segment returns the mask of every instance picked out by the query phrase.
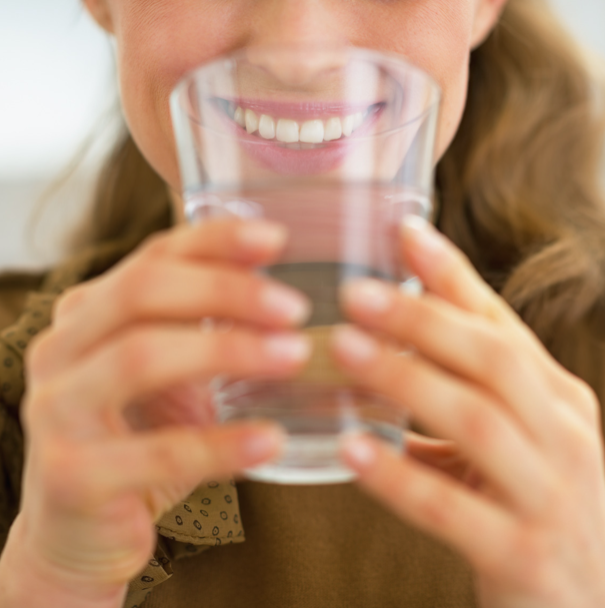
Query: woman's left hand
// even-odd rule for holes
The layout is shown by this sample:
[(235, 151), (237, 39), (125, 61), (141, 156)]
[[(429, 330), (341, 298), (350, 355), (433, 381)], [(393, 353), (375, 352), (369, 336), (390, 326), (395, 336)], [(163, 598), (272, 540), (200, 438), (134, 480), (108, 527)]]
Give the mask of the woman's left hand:
[(412, 347), (411, 355), (401, 356), (394, 347), (376, 342), (368, 333), (347, 326), (337, 330), (333, 346), (337, 360), (361, 385), (396, 399), (430, 433), (451, 442), (444, 453), (452, 454), (452, 444), (471, 466), (464, 475), (436, 469), (429, 445), (423, 458), (414, 458), (414, 452), (423, 453), (417, 437), (416, 448), (403, 457), (368, 437), (351, 437), (343, 447), (343, 458), (358, 474), (361, 485), (397, 514), (449, 544), (469, 560), (476, 573), (478, 597), (482, 608), (602, 608), (605, 604), (605, 474), (598, 399), (589, 387), (558, 364), (506, 303), (484, 283), (466, 258), (430, 225), (414, 220), (403, 228), (402, 248), (409, 267), (423, 282), (428, 292), (418, 298), (371, 280), (346, 287), (343, 302), (350, 318), (372, 332), (378, 331)]

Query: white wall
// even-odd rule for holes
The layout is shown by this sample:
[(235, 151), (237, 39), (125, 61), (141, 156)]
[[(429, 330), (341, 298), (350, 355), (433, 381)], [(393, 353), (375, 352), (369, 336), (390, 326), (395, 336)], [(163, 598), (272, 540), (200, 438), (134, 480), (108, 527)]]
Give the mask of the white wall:
[[(34, 250), (26, 240), (27, 224), (33, 205), (41, 192), (70, 160), (116, 97), (110, 43), (83, 11), (79, 0), (0, 0), (0, 267), (33, 267), (49, 265), (60, 256), (61, 227), (73, 223), (85, 208), (86, 193), (104, 147), (102, 143), (93, 150), (68, 189), (62, 192), (62, 198), (49, 206), (43, 224), (58, 236), (53, 241), (41, 243), (40, 251)], [(605, 0), (551, 0), (570, 28), (588, 46), (605, 55)], [(105, 127), (106, 140), (111, 139), (111, 129)]]
[(590, 48), (598, 52), (605, 58), (605, 0), (550, 0), (551, 4), (557, 9), (566, 25), (576, 36), (581, 42)]
[[(88, 17), (79, 0), (0, 0), (0, 267), (33, 267), (50, 265), (60, 256), (62, 227), (74, 223), (85, 209), (84, 205), (91, 178), (103, 152), (103, 139), (93, 148), (67, 189), (61, 192), (61, 201), (45, 205), (48, 210), (40, 225), (51, 237), (42, 240), (39, 231), (32, 233), (27, 224), (41, 195), (73, 159), (94, 127), (108, 112), (116, 98), (113, 62), (110, 41)], [(28, 241), (29, 235), (36, 239), (36, 249)]]

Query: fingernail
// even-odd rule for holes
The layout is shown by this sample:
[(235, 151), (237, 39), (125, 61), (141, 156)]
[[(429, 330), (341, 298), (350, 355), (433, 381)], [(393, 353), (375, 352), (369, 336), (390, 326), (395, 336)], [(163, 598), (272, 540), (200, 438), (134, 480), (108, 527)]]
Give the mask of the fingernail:
[(426, 251), (430, 253), (437, 253), (444, 250), (444, 239), (436, 229), (430, 223), (420, 216), (412, 215), (406, 215), (402, 222), (402, 231), (405, 236), (410, 236)]
[(381, 313), (385, 312), (390, 308), (392, 301), (391, 294), (387, 286), (376, 280), (365, 279), (345, 284), (343, 290), (343, 295), (346, 301), (355, 306), (360, 307), (371, 313)]
[(255, 250), (262, 249), (278, 249), (284, 245), (287, 237), (287, 232), (285, 228), (279, 225), (262, 221), (249, 221), (242, 224), (238, 230), (238, 241), (247, 249)]
[(341, 439), (341, 448), (343, 455), (349, 463), (358, 469), (365, 469), (371, 467), (376, 460), (376, 451), (374, 447), (368, 439), (357, 433), (352, 433)]
[(311, 343), (306, 336), (281, 334), (268, 337), (265, 341), (265, 349), (270, 358), (276, 361), (290, 363), (299, 363), (308, 359), (311, 353)]
[(407, 296), (417, 298), (424, 294), (424, 285), (418, 277), (411, 277), (399, 285), (399, 291)]
[(261, 297), (261, 304), (265, 311), (273, 315), (292, 323), (302, 323), (308, 316), (310, 312), (310, 303), (293, 290), (288, 288), (275, 285), (269, 285), (262, 290)]
[(374, 340), (358, 330), (350, 326), (342, 326), (335, 329), (332, 338), (334, 346), (338, 350), (346, 357), (348, 361), (356, 365), (364, 364), (370, 361), (376, 356), (378, 349)]
[(280, 427), (264, 425), (266, 427), (262, 430), (256, 430), (249, 434), (242, 442), (242, 451), (245, 457), (255, 460), (262, 460), (274, 454), (283, 444), (285, 440), (285, 433)]

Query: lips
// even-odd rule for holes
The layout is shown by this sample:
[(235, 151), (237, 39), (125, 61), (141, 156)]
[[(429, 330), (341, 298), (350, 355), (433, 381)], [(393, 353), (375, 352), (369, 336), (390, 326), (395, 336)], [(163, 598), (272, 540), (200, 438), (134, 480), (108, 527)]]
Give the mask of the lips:
[(360, 138), (368, 134), (386, 106), (385, 102), (372, 102), (353, 104), (334, 102), (287, 103), (253, 99), (235, 99), (213, 98), (213, 104), (219, 111), (225, 129), (239, 140), (246, 153), (267, 168), (282, 174), (299, 175), (308, 175), (328, 172), (336, 169)]

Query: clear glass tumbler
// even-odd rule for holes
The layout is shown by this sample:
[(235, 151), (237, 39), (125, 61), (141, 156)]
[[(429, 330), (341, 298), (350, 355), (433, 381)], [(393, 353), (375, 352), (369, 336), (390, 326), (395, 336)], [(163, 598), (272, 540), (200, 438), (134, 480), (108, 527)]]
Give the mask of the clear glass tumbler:
[(285, 381), (218, 378), (214, 384), (214, 400), (219, 421), (267, 417), (280, 423), (289, 435), (281, 460), (247, 471), (249, 478), (279, 483), (319, 484), (351, 481), (353, 474), (337, 457), (341, 434), (353, 431), (369, 432), (402, 451), (406, 417), (401, 407), (380, 395), (361, 390), (338, 370), (327, 349), (331, 327), (346, 321), (338, 304), (341, 284), (354, 278), (371, 277), (399, 284), (402, 289), (421, 289), (417, 279), (409, 274), (398, 252), (398, 226), (407, 214), (430, 217), (434, 166), (434, 146), (441, 90), (432, 78), (399, 56), (352, 47), (308, 45), (248, 47), (209, 63), (187, 74), (171, 94), (171, 109), (180, 164), (185, 215), (193, 223), (227, 215), (246, 219), (262, 217), (283, 223), (289, 229), (290, 239), (278, 263), (261, 271), (304, 292), (312, 301), (313, 313), (304, 329), (314, 341), (311, 361), (298, 377)]

